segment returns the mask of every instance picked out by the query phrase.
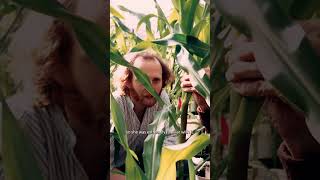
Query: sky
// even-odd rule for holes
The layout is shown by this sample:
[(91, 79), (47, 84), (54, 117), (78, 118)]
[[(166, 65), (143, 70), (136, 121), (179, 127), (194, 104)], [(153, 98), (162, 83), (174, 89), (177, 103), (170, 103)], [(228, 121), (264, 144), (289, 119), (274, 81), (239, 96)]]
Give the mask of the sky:
[[(119, 10), (118, 6), (121, 5), (135, 12), (141, 13), (144, 14), (151, 14), (149, 13), (157, 14), (157, 11), (155, 7), (155, 3), (154, 0), (111, 0), (111, 6), (119, 11), (125, 18), (125, 19), (121, 21), (123, 22), (131, 29), (135, 29), (139, 21), (136, 17), (128, 13)], [(169, 15), (173, 7), (171, 0), (159, 0), (157, 1), (163, 11), (165, 15)], [(138, 35), (143, 36), (141, 37), (145, 36), (144, 28), (141, 28), (138, 33)], [(156, 27), (156, 18), (151, 18), (152, 27)], [(155, 30), (155, 28), (152, 29)]]

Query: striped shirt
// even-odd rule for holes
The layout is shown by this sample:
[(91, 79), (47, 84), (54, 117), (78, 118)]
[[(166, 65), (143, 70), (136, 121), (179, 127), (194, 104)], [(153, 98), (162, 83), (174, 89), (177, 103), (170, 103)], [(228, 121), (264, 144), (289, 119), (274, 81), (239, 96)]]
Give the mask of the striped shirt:
[[(89, 180), (89, 179), (81, 164), (76, 157), (73, 151), (76, 143), (76, 137), (73, 131), (67, 122), (61, 109), (57, 106), (48, 106), (50, 107), (25, 111), (20, 115), (19, 121), (21, 124), (23, 129), (29, 137), (32, 145), (34, 154), (40, 169), (43, 174), (44, 179), (49, 180)], [(4, 180), (3, 170), (0, 170), (2, 174), (0, 179)]]
[[(134, 131), (146, 132), (149, 124), (153, 122), (155, 113), (161, 110), (161, 108), (158, 103), (153, 106), (146, 109), (142, 122), (140, 122), (136, 114), (133, 109), (134, 106), (130, 98), (131, 97), (119, 95), (119, 93), (115, 92), (113, 94), (124, 114), (124, 118), (126, 122), (127, 132)], [(127, 135), (129, 147), (137, 154), (142, 154), (144, 141), (148, 135), (143, 133), (128, 133)], [(115, 154), (114, 139), (110, 136), (110, 168), (117, 167), (124, 165), (126, 153), (122, 147), (119, 148), (117, 159), (114, 158)], [(176, 135), (167, 135), (164, 144), (167, 145), (176, 144)], [(160, 95), (162, 99), (166, 104), (170, 104), (169, 95), (163, 90)], [(167, 131), (171, 132), (175, 131), (173, 127), (167, 130)], [(111, 134), (114, 130), (113, 124), (111, 127)]]

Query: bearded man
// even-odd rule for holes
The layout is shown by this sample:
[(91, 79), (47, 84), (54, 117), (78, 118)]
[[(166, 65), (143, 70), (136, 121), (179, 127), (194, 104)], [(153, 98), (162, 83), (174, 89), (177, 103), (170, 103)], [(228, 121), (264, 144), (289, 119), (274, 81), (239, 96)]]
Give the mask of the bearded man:
[[(116, 86), (117, 90), (113, 93), (116, 100), (120, 106), (124, 114), (124, 118), (127, 126), (128, 134), (127, 133), (129, 146), (140, 158), (142, 154), (144, 141), (148, 134), (142, 132), (147, 132), (147, 126), (153, 122), (156, 112), (162, 111), (162, 107), (158, 104), (156, 100), (144, 87), (137, 79), (131, 70), (126, 67), (119, 67), (115, 73), (114, 84)], [(138, 68), (148, 76), (152, 86), (166, 104), (170, 103), (169, 97), (164, 88), (171, 81), (173, 77), (167, 65), (154, 53), (146, 51), (138, 53), (128, 59), (129, 63)], [(125, 152), (121, 147), (119, 151), (115, 152), (115, 146), (116, 140), (112, 139), (110, 141), (110, 162), (111, 168), (114, 168), (124, 170)], [(168, 145), (170, 144), (174, 144), (176, 140), (176, 137), (174, 134), (166, 136), (164, 144)], [(111, 179), (120, 179), (125, 177), (119, 177), (119, 175), (111, 175)], [(114, 133), (114, 127), (110, 130)]]

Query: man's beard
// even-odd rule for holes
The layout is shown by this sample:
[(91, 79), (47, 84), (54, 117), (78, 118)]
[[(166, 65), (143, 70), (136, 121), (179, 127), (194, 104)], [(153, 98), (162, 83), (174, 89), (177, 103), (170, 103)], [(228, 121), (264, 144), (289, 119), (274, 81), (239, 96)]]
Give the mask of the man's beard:
[(157, 101), (156, 100), (152, 95), (148, 93), (149, 94), (143, 95), (139, 95), (134, 89), (130, 89), (130, 97), (136, 102), (147, 107), (151, 107), (155, 105)]

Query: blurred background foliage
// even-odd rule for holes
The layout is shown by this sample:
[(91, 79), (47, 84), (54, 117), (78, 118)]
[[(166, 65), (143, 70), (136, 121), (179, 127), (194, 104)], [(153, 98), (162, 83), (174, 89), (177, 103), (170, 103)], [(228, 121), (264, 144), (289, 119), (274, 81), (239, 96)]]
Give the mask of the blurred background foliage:
[[(310, 117), (318, 106), (317, 103), (312, 104), (310, 99), (314, 99), (318, 96), (313, 94), (314, 97), (309, 99), (303, 89), (298, 89), (298, 94), (292, 97), (292, 90), (298, 88), (290, 82), (292, 80), (300, 83), (299, 87), (303, 87), (309, 90), (319, 87), (317, 76), (315, 76), (317, 68), (310, 68), (319, 62), (304, 41), (294, 42), (284, 38), (284, 36), (292, 37), (286, 33), (285, 29), (296, 23), (295, 20), (300, 20), (315, 19), (319, 18), (319, 12), (320, 8), (319, 1), (309, 0), (305, 1), (293, 0), (284, 0), (286, 1), (274, 0), (252, 1), (242, 0), (237, 2), (226, 0), (212, 0), (212, 10), (213, 14), (211, 20), (213, 32), (211, 46), (214, 65), (211, 78), (213, 86), (211, 94), (213, 104), (211, 109), (213, 121), (214, 137), (212, 143), (213, 147), (211, 169), (212, 179), (226, 178), (229, 179), (257, 179), (261, 178), (274, 179), (285, 178), (284, 172), (277, 174), (274, 168), (281, 168), (280, 163), (277, 157), (277, 149), (281, 141), (282, 141), (277, 132), (271, 126), (270, 121), (262, 112), (259, 108), (264, 99), (254, 99), (241, 96), (232, 90), (225, 77), (225, 73), (228, 67), (225, 61), (229, 52), (232, 48), (232, 43), (241, 36), (245, 36), (261, 44), (268, 45), (267, 47), (259, 47), (262, 52), (269, 52), (262, 55), (257, 54), (257, 62), (275, 66), (271, 69), (282, 69), (277, 75), (282, 74), (288, 79), (278, 79), (267, 76), (264, 77), (293, 105), (297, 106), (305, 111), (309, 116), (309, 120), (314, 124), (319, 124), (317, 116)], [(228, 117), (230, 129), (229, 134), (229, 144), (225, 146), (219, 142), (220, 137), (223, 133), (221, 129), (221, 118)], [(283, 44), (293, 44), (300, 43), (294, 51), (289, 51)], [(304, 79), (310, 80), (311, 84), (307, 87), (298, 77), (304, 76)], [(305, 62), (303, 58), (308, 58), (309, 65), (302, 65), (297, 62)], [(289, 58), (280, 57), (279, 54), (284, 54)], [(315, 130), (320, 128), (314, 127), (313, 134), (316, 135)], [(309, 49), (308, 52), (301, 50), (304, 48)], [(287, 73), (289, 69), (296, 73)], [(297, 68), (303, 75), (297, 74)], [(304, 54), (304, 56), (296, 56), (300, 53)], [(266, 75), (265, 70), (262, 69), (262, 73)], [(302, 95), (302, 99), (298, 100), (296, 99)], [(308, 104), (306, 107), (301, 104)], [(261, 145), (261, 141), (266, 142)]]

